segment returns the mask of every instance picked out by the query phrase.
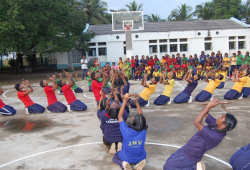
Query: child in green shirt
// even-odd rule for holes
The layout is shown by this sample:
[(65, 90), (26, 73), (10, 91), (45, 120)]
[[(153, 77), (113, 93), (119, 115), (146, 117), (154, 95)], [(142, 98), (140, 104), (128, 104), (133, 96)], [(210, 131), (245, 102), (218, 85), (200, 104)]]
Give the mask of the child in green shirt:
[(92, 86), (91, 88), (92, 82), (93, 81), (91, 77), (91, 72), (88, 72), (87, 74), (87, 78), (89, 89), (89, 91), (93, 92), (92, 91)]
[[(83, 93), (83, 90), (80, 88), (74, 83), (75, 84), (71, 87), (75, 94), (76, 93)], [(72, 78), (72, 74), (68, 74), (70, 75), (70, 79), (71, 77), (74, 82), (77, 82), (78, 78), (78, 76), (75, 72), (75, 78), (76, 79)]]

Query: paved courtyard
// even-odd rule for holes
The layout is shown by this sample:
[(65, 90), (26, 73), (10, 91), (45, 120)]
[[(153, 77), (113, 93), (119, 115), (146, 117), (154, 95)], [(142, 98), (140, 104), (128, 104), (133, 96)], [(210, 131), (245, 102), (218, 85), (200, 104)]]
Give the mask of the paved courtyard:
[[(70, 170), (120, 170), (119, 166), (112, 162), (113, 155), (109, 154), (107, 148), (102, 143), (102, 133), (99, 127), (100, 122), (96, 115), (95, 103), (93, 93), (88, 91), (87, 81), (81, 81), (76, 84), (84, 89), (84, 94), (76, 94), (76, 98), (87, 104), (88, 108), (85, 112), (48, 113), (27, 115), (25, 113), (24, 106), (17, 97), (17, 93), (13, 85), (2, 86), (5, 92), (1, 98), (7, 104), (12, 106), (17, 110), (17, 114), (11, 117), (4, 116), (0, 116), (0, 131), (1, 135), (0, 146), (1, 150), (0, 155), (0, 170)], [(180, 147), (184, 145), (198, 130), (195, 126), (193, 122), (202, 109), (197, 102), (179, 105), (175, 104), (160, 106), (153, 105), (153, 100), (162, 93), (164, 86), (159, 84), (156, 91), (150, 98), (150, 106), (142, 108), (149, 127), (146, 140), (147, 162), (144, 170), (161, 170), (167, 158)], [(208, 152), (204, 159), (208, 170), (229, 170), (228, 164), (229, 159), (233, 153), (241, 147), (249, 144), (249, 124), (250, 120), (249, 113), (250, 111), (249, 98), (232, 101), (232, 104), (227, 107), (227, 111), (235, 115), (238, 120), (238, 124), (236, 128), (225, 137), (218, 147)], [(34, 83), (34, 91), (30, 96), (33, 101), (46, 107), (47, 101), (45, 93), (38, 83)], [(223, 100), (223, 96), (233, 85), (233, 81), (227, 81), (224, 89), (216, 89), (213, 97)], [(177, 81), (172, 94), (172, 99), (188, 84), (184, 81)], [(139, 81), (130, 81), (131, 84), (130, 93), (140, 93), (143, 89)], [(199, 81), (199, 85), (192, 94), (193, 97), (201, 91), (208, 84), (204, 81)], [(227, 112), (218, 106), (209, 113), (216, 117)], [(66, 105), (65, 96), (57, 94), (57, 99)], [(131, 121), (131, 119), (136, 113), (136, 109), (132, 109), (127, 121)]]

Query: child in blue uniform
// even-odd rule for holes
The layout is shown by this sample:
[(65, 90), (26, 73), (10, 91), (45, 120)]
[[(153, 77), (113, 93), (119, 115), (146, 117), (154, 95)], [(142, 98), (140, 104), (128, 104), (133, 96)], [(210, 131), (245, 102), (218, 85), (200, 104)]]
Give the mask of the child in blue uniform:
[(233, 154), (229, 161), (233, 169), (234, 170), (249, 170), (250, 168), (250, 144), (247, 145), (243, 147)]
[[(204, 163), (200, 162), (205, 152), (214, 148), (221, 142), (226, 135), (228, 131), (230, 131), (236, 126), (237, 122), (236, 118), (231, 114), (228, 113), (218, 117), (217, 120), (209, 114), (210, 109), (218, 105), (220, 100), (214, 99), (210, 101), (206, 108), (202, 110), (202, 111), (197, 117), (194, 122), (195, 125), (199, 130), (185, 145), (170, 156), (166, 162), (163, 168), (165, 170), (195, 170), (199, 167), (205, 167)], [(201, 123), (205, 116), (206, 122), (209, 125), (205, 126)]]
[(132, 121), (128, 126), (125, 122), (124, 123), (123, 114), (125, 110), (126, 103), (127, 103), (129, 99), (129, 95), (128, 93), (124, 95), (123, 103), (120, 109), (119, 113), (118, 118), (120, 125), (120, 131), (123, 137), (123, 141), (122, 150), (114, 155), (113, 160), (116, 164), (120, 165), (121, 169), (130, 170), (131, 170), (130, 164), (136, 164), (133, 169), (136, 170), (142, 170), (145, 165), (146, 165), (146, 161), (145, 159), (147, 155), (144, 147), (146, 138), (147, 128), (146, 121), (142, 111), (140, 105), (136, 99), (135, 102), (137, 109), (138, 114), (134, 117), (133, 116)]

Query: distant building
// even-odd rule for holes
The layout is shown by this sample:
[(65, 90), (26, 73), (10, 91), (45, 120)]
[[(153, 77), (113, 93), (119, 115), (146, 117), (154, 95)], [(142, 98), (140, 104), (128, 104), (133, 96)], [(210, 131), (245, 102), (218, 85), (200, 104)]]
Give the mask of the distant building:
[[(157, 22), (144, 23), (144, 31), (136, 31), (132, 32), (133, 50), (133, 55), (138, 55), (140, 59), (142, 54), (151, 56), (156, 55), (160, 58), (166, 54), (166, 53), (170, 55), (178, 53), (182, 54), (191, 55), (197, 54), (199, 57), (201, 51), (205, 51), (205, 54), (209, 54), (212, 52), (217, 52), (219, 49), (223, 55), (226, 51), (230, 56), (239, 50), (244, 54), (250, 49), (250, 26), (234, 18), (221, 20), (209, 20), (187, 21)], [(96, 37), (91, 40), (90, 44), (90, 50), (86, 55), (88, 60), (98, 58), (103, 65), (107, 62), (118, 62), (120, 56), (124, 58), (132, 56), (126, 56), (126, 47), (125, 32), (113, 32), (111, 23), (106, 25), (90, 25), (88, 31), (92, 31), (96, 33)], [(56, 53), (51, 55), (57, 58), (57, 66), (59, 69), (63, 68), (67, 68), (69, 63), (71, 63), (75, 66), (80, 65), (81, 53), (77, 51), (72, 51), (68, 53)], [(71, 56), (69, 61), (69, 55)]]

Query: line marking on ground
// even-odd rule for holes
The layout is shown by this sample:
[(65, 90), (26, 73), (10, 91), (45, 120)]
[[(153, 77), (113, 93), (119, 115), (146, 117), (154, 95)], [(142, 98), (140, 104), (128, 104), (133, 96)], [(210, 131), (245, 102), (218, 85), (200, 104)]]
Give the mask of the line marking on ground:
[(12, 90), (7, 90), (7, 91), (3, 93), (3, 97), (10, 100), (19, 101), (20, 103), (20, 100), (9, 98), (4, 95), (9, 91), (10, 91)]
[(81, 87), (82, 89), (88, 85), (89, 84), (86, 85)]
[(175, 81), (177, 85), (178, 84), (181, 88), (186, 89), (177, 81)]
[[(4, 164), (0, 165), (0, 169), (1, 168), (10, 164), (23, 160), (28, 158), (33, 157), (47, 153), (48, 153), (60, 150), (76, 147), (90, 145), (97, 144), (101, 144), (104, 142), (95, 142), (91, 143), (88, 143), (75, 145), (59, 148), (46, 151), (42, 152), (41, 152), (34, 154), (21, 158), (15, 160)], [(204, 154), (204, 155), (221, 163), (231, 168), (232, 168), (230, 164), (222, 160), (210, 155), (206, 154)], [(167, 146), (177, 148), (181, 148), (181, 147), (174, 145), (165, 144), (155, 143), (145, 142), (145, 144), (160, 146)]]
[(84, 93), (84, 97), (91, 99), (95, 99), (96, 98), (89, 97), (85, 94)]

